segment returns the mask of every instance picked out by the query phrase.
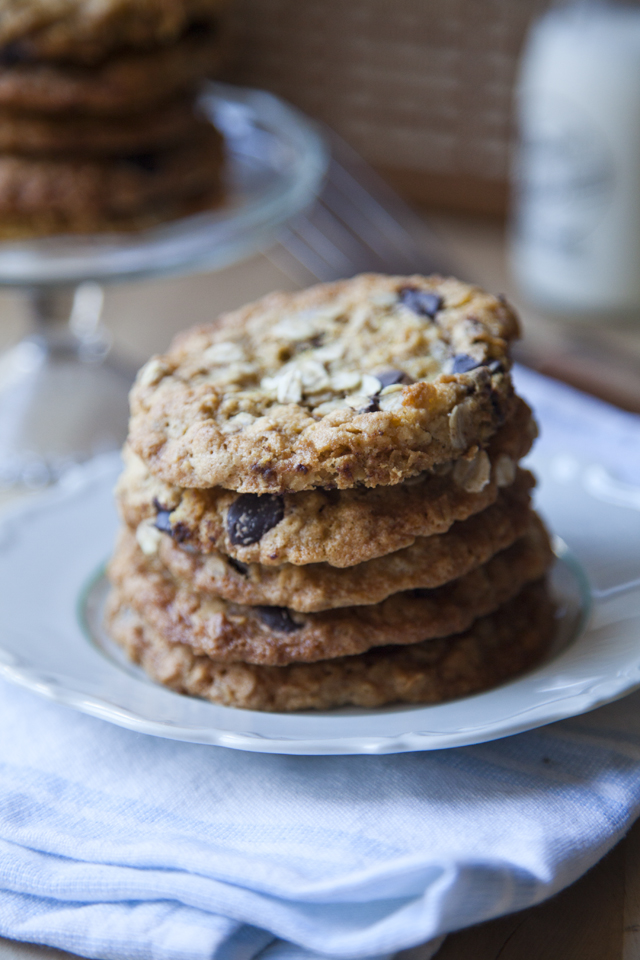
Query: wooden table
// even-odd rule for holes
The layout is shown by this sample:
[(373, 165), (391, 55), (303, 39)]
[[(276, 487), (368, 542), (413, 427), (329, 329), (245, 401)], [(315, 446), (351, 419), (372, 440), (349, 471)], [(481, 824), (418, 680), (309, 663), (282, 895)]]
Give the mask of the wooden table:
[[(640, 960), (640, 820), (621, 843), (574, 885), (539, 906), (449, 935), (437, 955), (437, 960)], [(426, 218), (448, 247), (461, 277), (479, 282), (494, 292), (505, 292), (520, 308), (525, 326), (525, 356), (547, 359), (538, 363), (548, 369), (552, 358), (566, 361), (562, 372), (571, 371), (569, 379), (613, 400), (615, 392), (626, 407), (640, 409), (640, 326), (590, 331), (587, 340), (590, 349), (576, 352), (574, 332), (520, 304), (506, 267), (502, 226), (496, 222), (431, 215)], [(152, 353), (164, 349), (175, 332), (185, 326), (208, 320), (222, 310), (233, 308), (274, 289), (295, 289), (295, 285), (262, 255), (218, 274), (141, 283), (108, 289), (104, 319), (115, 335), (116, 350), (138, 364)], [(19, 338), (27, 323), (24, 308), (16, 294), (0, 293), (0, 348)], [(0, 960), (64, 960), (72, 955), (51, 949), (0, 939)], [(597, 356), (599, 343), (619, 360), (614, 384)], [(3, 493), (0, 505), (15, 497)], [(419, 951), (412, 951), (413, 960), (419, 960)]]

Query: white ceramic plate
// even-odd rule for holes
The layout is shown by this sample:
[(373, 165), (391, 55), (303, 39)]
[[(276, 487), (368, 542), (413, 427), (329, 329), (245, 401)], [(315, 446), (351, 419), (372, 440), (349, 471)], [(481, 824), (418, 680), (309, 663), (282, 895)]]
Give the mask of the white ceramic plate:
[[(388, 753), (452, 747), (499, 738), (583, 712), (619, 697), (640, 686), (640, 580), (620, 591), (615, 585), (639, 575), (640, 499), (639, 492), (616, 483), (600, 469), (567, 460), (534, 463), (542, 482), (539, 505), (555, 530), (571, 545), (581, 562), (562, 548), (553, 583), (563, 601), (558, 640), (550, 658), (533, 671), (492, 691), (433, 707), (396, 706), (375, 710), (354, 709), (290, 714), (272, 714), (227, 708), (179, 695), (153, 683), (121, 657), (99, 626), (104, 586), (99, 573), (111, 549), (117, 524), (111, 491), (120, 466), (112, 454), (75, 470), (58, 488), (25, 505), (0, 523), (0, 675), (44, 696), (131, 729), (168, 738), (264, 752), (303, 754)], [(594, 583), (595, 609), (592, 613), (586, 569)]]

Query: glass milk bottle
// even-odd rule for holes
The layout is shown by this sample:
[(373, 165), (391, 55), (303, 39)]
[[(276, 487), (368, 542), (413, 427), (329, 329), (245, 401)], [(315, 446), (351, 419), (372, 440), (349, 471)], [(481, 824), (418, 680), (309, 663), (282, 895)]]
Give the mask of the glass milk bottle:
[(515, 222), (512, 240), (512, 264), (523, 292), (536, 306), (574, 318), (599, 319), (608, 316), (640, 316), (640, 7), (601, 3), (581, 3), (548, 11), (532, 29), (523, 56), (517, 94), (520, 140), (515, 167)]

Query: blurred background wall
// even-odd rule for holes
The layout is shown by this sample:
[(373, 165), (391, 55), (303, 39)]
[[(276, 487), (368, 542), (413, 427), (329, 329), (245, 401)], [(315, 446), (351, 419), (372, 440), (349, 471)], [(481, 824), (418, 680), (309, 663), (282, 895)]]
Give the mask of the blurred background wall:
[(520, 49), (530, 22), (551, 4), (546, 0), (346, 0), (237, 0), (230, 10), (232, 43), (229, 80), (273, 90), (337, 131), (407, 197), (438, 209), (501, 215), (507, 211), (509, 146), (513, 133), (512, 94)]

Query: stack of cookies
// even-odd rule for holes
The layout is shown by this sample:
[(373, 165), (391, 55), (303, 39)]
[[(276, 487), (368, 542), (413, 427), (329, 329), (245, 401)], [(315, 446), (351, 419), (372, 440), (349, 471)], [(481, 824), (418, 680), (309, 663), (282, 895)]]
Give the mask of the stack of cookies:
[(0, 238), (8, 239), (56, 233), (138, 229), (210, 206), (219, 200), (222, 153), (221, 137), (196, 106), (197, 91), (202, 79), (216, 70), (221, 50), (219, 0), (0, 0)]
[(543, 655), (552, 638), (554, 611), (544, 577), (553, 559), (547, 532), (529, 504), (534, 478), (518, 465), (537, 433), (528, 406), (513, 393), (508, 346), (518, 331), (515, 316), (503, 301), (454, 279), (366, 275), (293, 294), (276, 294), (178, 337), (167, 354), (153, 358), (141, 371), (133, 390), (130, 432), (117, 494), (123, 525), (109, 573), (112, 584), (106, 619), (113, 638), (154, 678), (178, 691), (236, 707), (283, 711), (354, 704), (369, 707), (395, 702), (432, 703), (486, 689), (526, 669)]

